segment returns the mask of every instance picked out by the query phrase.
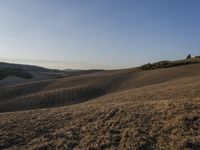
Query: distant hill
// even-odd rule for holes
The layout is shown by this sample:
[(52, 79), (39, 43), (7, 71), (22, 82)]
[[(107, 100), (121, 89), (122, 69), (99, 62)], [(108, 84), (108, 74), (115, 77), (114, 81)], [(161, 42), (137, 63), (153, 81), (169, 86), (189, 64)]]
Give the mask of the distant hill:
[(104, 71), (106, 70), (102, 70), (98, 69), (100, 70), (96, 69), (87, 70), (73, 69), (66, 69), (64, 70), (63, 70), (67, 76), (76, 76), (85, 74), (89, 74), (99, 72)]
[(13, 68), (0, 68), (0, 80), (7, 77), (12, 76), (14, 76), (23, 78), (28, 79), (33, 78), (33, 75), (32, 75), (26, 71), (21, 69)]
[(62, 71), (69, 72), (74, 72), (83, 71), (80, 69), (65, 69)]
[(32, 71), (47, 72), (60, 72), (60, 70), (52, 69), (50, 69), (43, 67), (32, 65), (19, 64), (9, 63), (4, 62), (0, 62), (0, 69), (3, 68), (4, 68), (19, 69), (27, 71)]
[(2, 62), (0, 62), (0, 87), (4, 86), (8, 86), (20, 83), (31, 81), (35, 81), (49, 79), (53, 79), (61, 77), (66, 74), (62, 71), (53, 69), (50, 69), (38, 66), (21, 64), (17, 64)]
[(155, 69), (166, 68), (178, 66), (193, 64), (197, 64), (200, 63), (200, 57), (198, 56), (194, 56), (196, 57), (188, 59), (173, 61), (161, 61), (154, 63), (150, 63), (143, 65), (140, 67), (138, 68), (145, 70), (151, 70)]
[(0, 87), (13, 86), (13, 85), (36, 81), (49, 80), (53, 79), (57, 79), (66, 77), (77, 76), (84, 74), (88, 74), (98, 72), (104, 70), (88, 70), (72, 69), (58, 70), (54, 69), (50, 69), (38, 66), (21, 64), (17, 64), (2, 62), (0, 62)]

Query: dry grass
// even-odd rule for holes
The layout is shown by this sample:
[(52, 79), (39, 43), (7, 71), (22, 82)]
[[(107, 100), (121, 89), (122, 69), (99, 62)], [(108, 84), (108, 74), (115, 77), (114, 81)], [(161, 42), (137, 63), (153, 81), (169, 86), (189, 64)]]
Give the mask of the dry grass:
[[(85, 91), (86, 84), (94, 88), (99, 85), (104, 91), (103, 95), (96, 96), (88, 101), (72, 105), (48, 109), (42, 109), (25, 111), (0, 113), (0, 149), (86, 149), (92, 149), (96, 150), (107, 149), (122, 149), (126, 150), (133, 149), (199, 149), (200, 143), (200, 65), (190, 65), (188, 66), (149, 71), (127, 70), (102, 72), (96, 74), (49, 81), (44, 83), (37, 83), (19, 85), (17, 88), (21, 89), (21, 94), (17, 95), (17, 91), (14, 96), (19, 97), (24, 94), (24, 98), (27, 93), (36, 93), (44, 91), (60, 91), (62, 86), (76, 87), (77, 100), (80, 95), (77, 88), (82, 86), (83, 93), (88, 93), (91, 89)], [(34, 85), (42, 89), (35, 89)], [(23, 91), (25, 86), (27, 91)], [(9, 90), (13, 91), (12, 86)], [(41, 86), (36, 85), (41, 84)]]

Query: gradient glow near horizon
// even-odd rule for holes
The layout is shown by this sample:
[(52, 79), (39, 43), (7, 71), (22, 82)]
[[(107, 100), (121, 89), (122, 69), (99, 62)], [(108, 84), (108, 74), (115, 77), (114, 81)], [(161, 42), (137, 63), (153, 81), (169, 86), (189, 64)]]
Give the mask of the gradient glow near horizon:
[(52, 68), (77, 68), (81, 69), (100, 68), (109, 69), (124, 68), (136, 66), (149, 62), (161, 60), (171, 60), (184, 58), (187, 54), (200, 55), (200, 8), (200, 1), (196, 0), (128, 0), (124, 1), (120, 0), (0, 0), (0, 61), (34, 64)]

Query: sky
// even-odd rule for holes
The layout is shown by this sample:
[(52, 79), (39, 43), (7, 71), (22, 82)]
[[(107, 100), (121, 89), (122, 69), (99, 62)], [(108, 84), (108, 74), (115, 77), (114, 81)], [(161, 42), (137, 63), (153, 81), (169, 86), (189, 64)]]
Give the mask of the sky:
[(68, 68), (81, 69), (110, 69), (127, 68), (141, 65), (147, 63), (162, 60), (170, 60), (183, 59), (187, 54), (200, 55), (200, 1), (198, 0), (0, 0), (0, 61), (5, 61), (7, 62), (40, 65), (46, 67), (64, 69)]

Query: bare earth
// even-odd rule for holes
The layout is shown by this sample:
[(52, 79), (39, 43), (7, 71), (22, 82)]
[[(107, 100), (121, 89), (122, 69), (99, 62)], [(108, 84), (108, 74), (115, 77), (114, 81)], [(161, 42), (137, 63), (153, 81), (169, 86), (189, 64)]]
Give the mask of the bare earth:
[(146, 71), (143, 71), (135, 68), (131, 69), (107, 71), (99, 72), (85, 75), (40, 81), (36, 81), (14, 85), (0, 89), (0, 128), (0, 149), (17, 149), (21, 150), (26, 149), (61, 149), (65, 150), (78, 149), (90, 150), (113, 149), (125, 150), (136, 149), (200, 149), (200, 64), (195, 64), (183, 66)]

